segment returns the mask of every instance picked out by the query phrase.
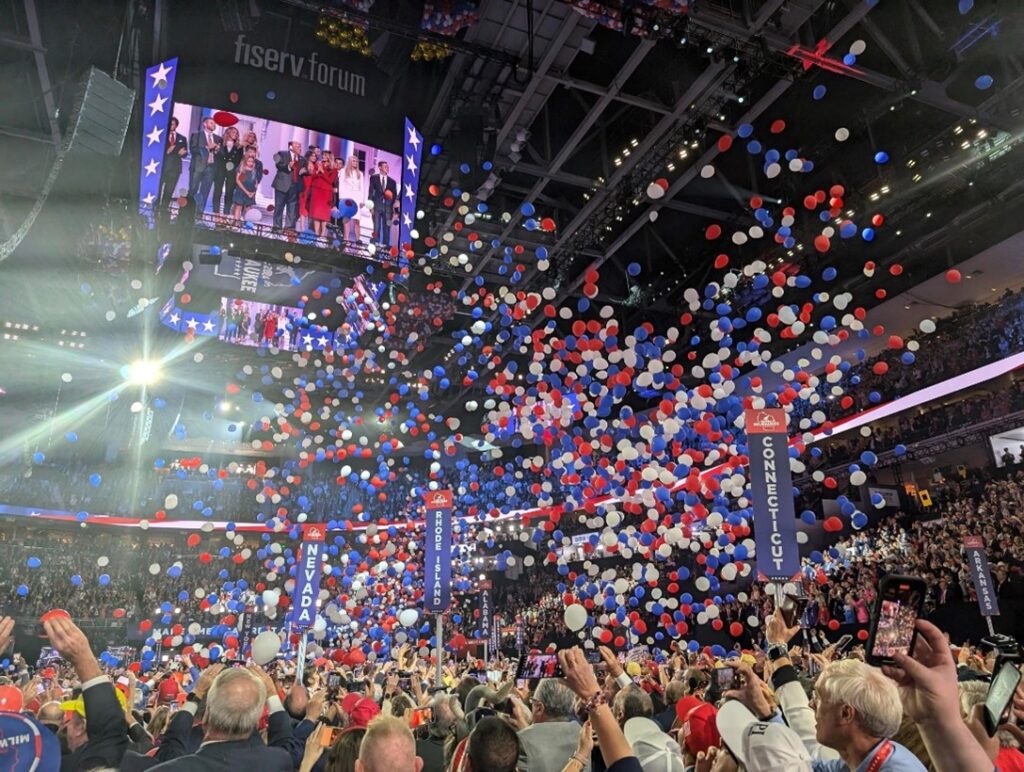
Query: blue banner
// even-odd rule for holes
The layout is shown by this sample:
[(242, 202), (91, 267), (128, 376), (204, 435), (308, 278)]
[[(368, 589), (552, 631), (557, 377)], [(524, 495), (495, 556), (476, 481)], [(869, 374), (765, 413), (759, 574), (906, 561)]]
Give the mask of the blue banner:
[(800, 573), (800, 560), (789, 459), (785, 411), (781, 409), (747, 409), (745, 413), (745, 426), (747, 437), (751, 494), (753, 513), (755, 546), (758, 575), (761, 580), (789, 581)]
[(424, 566), (425, 576), (425, 586), (424, 609), (429, 612), (444, 612), (449, 605), (451, 598), (451, 558), (453, 493), (449, 490), (425, 492), (426, 514), (426, 541)]
[(293, 598), (293, 622), (296, 627), (302, 628), (313, 626), (317, 615), (317, 602), (320, 590), (321, 564), (321, 556), (325, 547), (326, 529), (320, 525), (303, 525), (304, 537), (296, 573), (296, 580)]
[(479, 628), (480, 638), (486, 641), (490, 642), (493, 624), (493, 611), (491, 595), (491, 591), (489, 587), (481, 588), (479, 603)]
[(399, 252), (400, 257), (406, 244), (410, 244), (413, 240), (411, 234), (415, 221), (423, 138), (411, 121), (406, 116), (403, 148), (402, 191), (400, 207)]
[(173, 95), (178, 59), (172, 58), (147, 69), (145, 77), (142, 142), (139, 196), (140, 213), (146, 216), (150, 228), (154, 225), (153, 212), (159, 202), (164, 159), (169, 151), (169, 146), (174, 146), (174, 136), (168, 141), (167, 133), (173, 105)]
[(965, 536), (963, 542), (967, 560), (971, 573), (976, 593), (980, 611), (983, 616), (993, 616), (1000, 615), (996, 592), (987, 558), (987, 554), (982, 538), (977, 536)]

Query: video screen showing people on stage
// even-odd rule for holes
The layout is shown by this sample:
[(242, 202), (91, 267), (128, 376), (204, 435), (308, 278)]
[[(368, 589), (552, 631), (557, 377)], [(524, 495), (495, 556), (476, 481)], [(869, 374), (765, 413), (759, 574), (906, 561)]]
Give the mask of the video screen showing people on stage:
[(300, 347), (299, 335), (300, 329), (298, 322), (302, 315), (300, 308), (233, 298), (221, 298), (219, 339), (233, 344), (261, 348), (274, 348), (284, 351), (295, 351)]
[(180, 103), (174, 106), (168, 134), (158, 204), (164, 210), (177, 207), (178, 197), (187, 196), (195, 202), (196, 221), (218, 231), (240, 232), (366, 256), (370, 245), (385, 251), (398, 244), (402, 157), (371, 145), (288, 124), (226, 110)]

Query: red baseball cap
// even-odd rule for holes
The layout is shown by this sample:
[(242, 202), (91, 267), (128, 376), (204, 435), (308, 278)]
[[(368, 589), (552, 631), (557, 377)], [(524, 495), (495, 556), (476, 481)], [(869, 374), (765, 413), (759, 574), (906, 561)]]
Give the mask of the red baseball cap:
[(170, 677), (165, 679), (160, 683), (158, 691), (160, 702), (171, 702), (175, 700), (179, 692), (179, 686), (177, 682), (174, 678)]
[(379, 705), (374, 701), (356, 693), (348, 693), (341, 702), (341, 710), (351, 718), (349, 726), (365, 728), (381, 711)]
[[(689, 710), (682, 717), (682, 734), (686, 747), (691, 754), (695, 756), (702, 751), (706, 752), (711, 747), (720, 745), (721, 739), (716, 724), (717, 710), (709, 703), (701, 702)], [(677, 716), (680, 706), (677, 702)]]

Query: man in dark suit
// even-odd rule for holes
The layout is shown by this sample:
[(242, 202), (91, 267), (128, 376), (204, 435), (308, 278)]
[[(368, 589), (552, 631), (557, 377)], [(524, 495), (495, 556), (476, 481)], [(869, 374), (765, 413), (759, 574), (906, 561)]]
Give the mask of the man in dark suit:
[(376, 234), (376, 242), (379, 246), (387, 248), (391, 246), (391, 229), (394, 216), (398, 211), (399, 201), (399, 194), (396, 180), (389, 176), (389, 164), (385, 161), (379, 161), (378, 166), (378, 172), (370, 177), (369, 197), (373, 205), (373, 221)]
[(186, 137), (177, 131), (179, 124), (177, 117), (171, 117), (169, 124), (167, 141), (164, 146), (164, 156), (161, 174), (161, 188), (159, 198), (159, 208), (164, 211), (168, 206), (171, 198), (175, 196), (177, 183), (182, 171), (183, 159), (189, 150)]
[(208, 117), (203, 120), (201, 129), (191, 135), (190, 144), (191, 157), (190, 174), (190, 195), (195, 198), (197, 218), (202, 215), (213, 184), (214, 164), (214, 159), (223, 139), (215, 133), (216, 124), (212, 117)]
[[(182, 772), (213, 771), (262, 772), (293, 772), (295, 765), (289, 751), (281, 746), (291, 738), (291, 726), (289, 718), (276, 694), (269, 696), (267, 684), (272, 682), (262, 671), (233, 668), (220, 670), (213, 680), (206, 698), (203, 725), (203, 742), (194, 752), (157, 765), (152, 770)], [(191, 735), (192, 718), (198, 710), (199, 699), (194, 691), (168, 727), (164, 742), (177, 743), (181, 734), (177, 729), (184, 728)], [(268, 739), (273, 747), (264, 744), (258, 733), (258, 725), (265, 703), (269, 711)], [(181, 727), (171, 727), (178, 722)]]
[[(113, 684), (108, 676), (104, 675), (84, 633), (68, 617), (58, 617), (42, 622), (51, 646), (60, 652), (62, 657), (71, 663), (81, 684), (81, 694), (84, 704), (84, 716), (74, 710), (64, 726), (67, 743), (67, 753), (62, 757), (61, 772), (70, 772), (98, 767), (118, 768), (128, 745), (128, 728), (124, 711), (118, 701)], [(4, 636), (0, 628), (0, 645)]]
[(287, 150), (278, 151), (274, 156), (275, 165), (277, 170), (272, 185), (275, 197), (275, 207), (273, 217), (273, 225), (275, 229), (287, 228), (294, 229), (298, 214), (298, 197), (302, 186), (301, 177), (303, 158), (301, 151), (301, 144), (297, 141), (291, 141)]

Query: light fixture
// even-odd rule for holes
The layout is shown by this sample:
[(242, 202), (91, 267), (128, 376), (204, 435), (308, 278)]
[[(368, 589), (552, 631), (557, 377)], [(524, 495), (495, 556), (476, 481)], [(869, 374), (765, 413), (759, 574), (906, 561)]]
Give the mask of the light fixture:
[(162, 367), (160, 362), (155, 360), (140, 359), (130, 364), (127, 369), (126, 379), (129, 384), (143, 386), (148, 386), (156, 383), (162, 378)]

